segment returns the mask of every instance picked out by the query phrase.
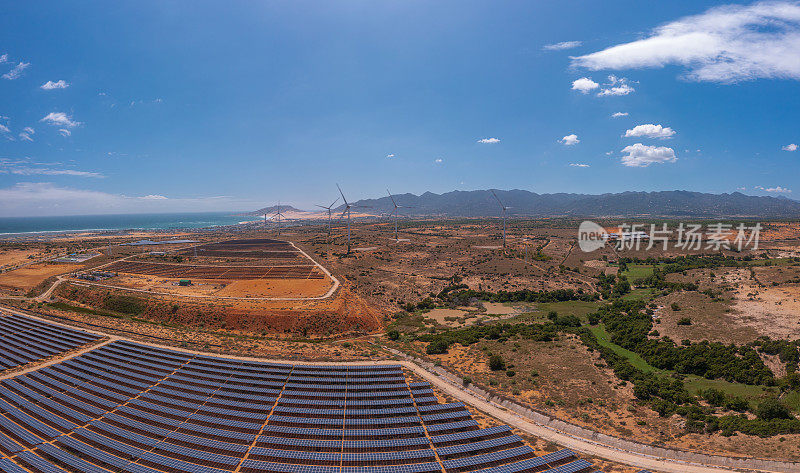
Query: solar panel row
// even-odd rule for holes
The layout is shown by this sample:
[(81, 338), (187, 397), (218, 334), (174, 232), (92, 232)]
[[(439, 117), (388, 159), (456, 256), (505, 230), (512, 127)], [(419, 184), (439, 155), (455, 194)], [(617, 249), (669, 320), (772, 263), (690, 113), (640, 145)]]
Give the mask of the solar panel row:
[(13, 368), (69, 351), (93, 341), (98, 340), (102, 337), (75, 329), (69, 329), (26, 317), (15, 315), (6, 315), (0, 312), (0, 371)]
[(481, 429), (462, 403), (439, 404), (428, 383), (406, 383), (400, 365), (343, 367), (263, 363), (196, 355), (118, 341), (69, 360), (0, 382), (0, 472), (21, 473), (20, 467), (39, 473), (61, 472), (202, 473), (244, 472), (373, 473), (404, 472), (408, 473), (485, 471), (494, 473), (550, 470), (554, 473), (580, 473), (592, 467), (568, 450), (540, 457), (506, 426)]

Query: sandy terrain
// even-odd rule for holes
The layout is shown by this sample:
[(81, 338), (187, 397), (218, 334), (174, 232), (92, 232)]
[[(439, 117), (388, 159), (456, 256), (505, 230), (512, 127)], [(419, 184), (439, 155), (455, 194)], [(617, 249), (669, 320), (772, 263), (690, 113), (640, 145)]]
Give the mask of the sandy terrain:
[[(216, 279), (205, 280), (192, 278), (190, 286), (178, 286), (179, 279), (121, 273), (115, 277), (103, 280), (98, 283), (113, 286), (141, 290), (156, 293), (163, 293), (186, 296), (203, 297), (214, 296), (229, 297), (316, 297), (324, 295), (331, 287), (333, 283), (330, 278), (318, 279), (265, 279), (232, 281)], [(79, 280), (74, 280), (79, 284), (85, 283)]]
[(460, 327), (465, 324), (455, 319), (461, 319), (469, 313), (465, 310), (440, 308), (436, 308), (424, 314), (425, 317), (432, 319), (438, 324), (452, 327)]
[(232, 282), (214, 294), (219, 296), (240, 297), (316, 297), (324, 295), (331, 288), (332, 282), (327, 276), (325, 279), (309, 279), (305, 280), (301, 279), (279, 279), (247, 280)]
[(11, 249), (9, 250), (4, 250), (0, 251), (0, 268), (7, 266), (11, 266), (29, 261), (28, 256), (33, 255), (37, 255), (41, 252), (34, 250), (25, 250)]
[(749, 286), (743, 286), (737, 293), (737, 299), (734, 307), (736, 311), (731, 315), (744, 325), (752, 327), (761, 334), (776, 338), (796, 339), (800, 338), (800, 287), (795, 285), (780, 287), (756, 288)]
[(502, 303), (484, 302), (483, 305), (486, 309), (486, 314), (501, 315), (512, 315), (517, 314), (521, 312), (521, 310), (513, 306)]
[(49, 277), (76, 270), (82, 267), (82, 265), (76, 264), (53, 264), (40, 263), (28, 266), (6, 273), (0, 274), (0, 286), (23, 289), (31, 289)]

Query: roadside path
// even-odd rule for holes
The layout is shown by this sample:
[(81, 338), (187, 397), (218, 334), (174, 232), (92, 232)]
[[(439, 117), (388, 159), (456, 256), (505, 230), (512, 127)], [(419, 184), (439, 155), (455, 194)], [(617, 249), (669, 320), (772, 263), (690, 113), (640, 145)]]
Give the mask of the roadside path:
[[(340, 281), (326, 268), (319, 263), (293, 242), (288, 242), (307, 258), (332, 281), (332, 285), (326, 293), (320, 296), (302, 297), (246, 297), (203, 295), (189, 295), (177, 293), (162, 292), (131, 288), (82, 280), (73, 282), (74, 284), (100, 287), (154, 295), (206, 299), (261, 301), (315, 301), (328, 299), (338, 290), (341, 285)], [(59, 275), (56, 280), (44, 293), (32, 298), (21, 296), (6, 296), (7, 299), (26, 300), (41, 302), (49, 300), (54, 290), (62, 283), (68, 280), (63, 275)], [(137, 254), (124, 257), (99, 266), (95, 270), (104, 268), (114, 263), (124, 261), (139, 255)]]

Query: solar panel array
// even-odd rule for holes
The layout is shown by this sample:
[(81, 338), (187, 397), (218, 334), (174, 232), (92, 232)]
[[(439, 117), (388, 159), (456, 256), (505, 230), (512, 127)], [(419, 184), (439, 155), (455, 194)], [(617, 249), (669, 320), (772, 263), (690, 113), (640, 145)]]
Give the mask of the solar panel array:
[(498, 473), (530, 472), (577, 473), (592, 471), (591, 465), (567, 449), (540, 456), (506, 426), (481, 429), (462, 403), (439, 403), (428, 383), (408, 383), (399, 365), (327, 366), (257, 362), (212, 357), (156, 348), (125, 341), (116, 341), (76, 357), (0, 382), (0, 473), (120, 472), (141, 473), (223, 473), (227, 472), (322, 473), (442, 473), (465, 472)]
[(93, 341), (99, 340), (101, 337), (82, 331), (59, 326), (27, 317), (14, 315), (6, 315), (0, 311), (0, 371), (17, 367), (74, 349)]

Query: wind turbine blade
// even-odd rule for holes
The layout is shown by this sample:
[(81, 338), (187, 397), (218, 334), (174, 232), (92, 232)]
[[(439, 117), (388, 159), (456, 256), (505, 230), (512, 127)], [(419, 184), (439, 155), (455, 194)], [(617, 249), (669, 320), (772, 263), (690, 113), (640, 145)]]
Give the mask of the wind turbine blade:
[(395, 208), (399, 207), (398, 206), (395, 201), (393, 197), (388, 188), (387, 187), (387, 192)]
[(491, 191), (492, 195), (493, 195), (500, 205), (501, 207), (505, 207), (502, 202), (496, 194), (494, 190), (492, 189)]
[(349, 205), (340, 187), (337, 182), (336, 186), (339, 191), (341, 196), (346, 206), (349, 207)]
[(330, 205), (328, 208), (332, 208), (337, 201), (338, 203), (339, 198), (338, 196)]
[(323, 209), (329, 209), (329, 207), (327, 207), (317, 204), (315, 204), (315, 206)]

